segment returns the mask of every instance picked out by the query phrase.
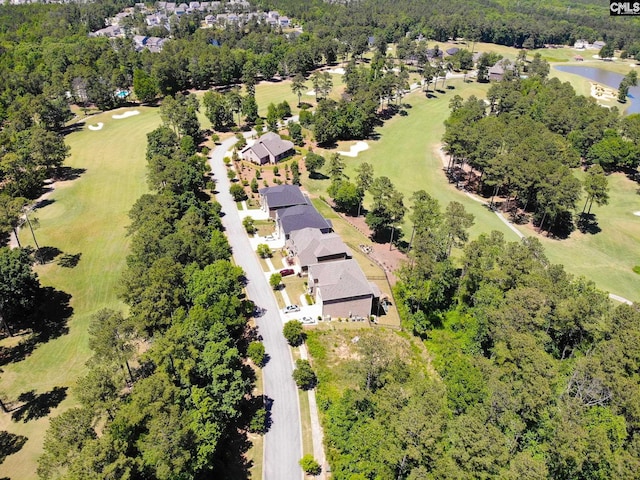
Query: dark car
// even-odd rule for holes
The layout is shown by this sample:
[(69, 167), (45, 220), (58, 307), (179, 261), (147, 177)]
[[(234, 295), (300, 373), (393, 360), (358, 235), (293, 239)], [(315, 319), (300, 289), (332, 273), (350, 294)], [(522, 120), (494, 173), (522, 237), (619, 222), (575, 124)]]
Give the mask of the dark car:
[(284, 277), (285, 276), (293, 275), (294, 274), (294, 270), (292, 269), (283, 269), (278, 272)]

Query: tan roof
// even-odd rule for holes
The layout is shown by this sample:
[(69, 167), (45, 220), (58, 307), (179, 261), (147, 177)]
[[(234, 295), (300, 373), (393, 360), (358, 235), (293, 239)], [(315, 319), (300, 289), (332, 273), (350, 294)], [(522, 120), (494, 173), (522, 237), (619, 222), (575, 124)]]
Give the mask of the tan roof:
[(322, 299), (327, 301), (345, 299), (369, 295), (374, 295), (373, 289), (356, 261), (352, 259), (309, 265), (309, 274), (314, 280), (314, 287), (320, 289)]

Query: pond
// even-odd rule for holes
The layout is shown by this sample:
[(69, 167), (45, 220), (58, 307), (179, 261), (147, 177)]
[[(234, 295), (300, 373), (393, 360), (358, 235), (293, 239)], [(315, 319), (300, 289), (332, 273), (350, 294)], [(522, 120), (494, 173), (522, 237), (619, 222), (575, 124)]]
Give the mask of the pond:
[[(563, 65), (553, 67), (560, 71), (578, 75), (602, 84), (617, 90), (624, 75), (594, 67), (580, 66), (568, 66)], [(640, 86), (629, 88), (628, 101), (628, 106), (624, 114), (640, 113)]]

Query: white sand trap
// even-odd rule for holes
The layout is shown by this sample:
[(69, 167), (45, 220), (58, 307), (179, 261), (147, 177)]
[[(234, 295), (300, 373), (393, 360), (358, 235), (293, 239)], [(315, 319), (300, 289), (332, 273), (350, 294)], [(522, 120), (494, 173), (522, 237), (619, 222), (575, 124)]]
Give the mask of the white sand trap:
[(306, 91), (306, 95), (313, 96), (315, 96), (315, 90), (311, 90), (307, 92)]
[(640, 211), (635, 211), (633, 214), (636, 216), (640, 216)]
[(113, 120), (114, 119), (122, 119), (137, 115), (140, 113), (138, 110), (131, 110), (133, 111), (128, 111), (121, 114), (118, 114), (112, 115)]
[(345, 72), (344, 68), (340, 67), (336, 68), (327, 70), (327, 72), (331, 74), (335, 74), (344, 75), (345, 73)]
[(343, 151), (339, 151), (338, 153), (345, 156), (352, 157), (357, 157), (358, 154), (363, 151), (368, 150), (369, 146), (366, 142), (362, 141), (358, 141), (356, 144), (351, 146), (349, 151), (347, 152)]
[(102, 122), (100, 122), (94, 125), (88, 125), (88, 129), (93, 131), (97, 131), (102, 129), (104, 125)]

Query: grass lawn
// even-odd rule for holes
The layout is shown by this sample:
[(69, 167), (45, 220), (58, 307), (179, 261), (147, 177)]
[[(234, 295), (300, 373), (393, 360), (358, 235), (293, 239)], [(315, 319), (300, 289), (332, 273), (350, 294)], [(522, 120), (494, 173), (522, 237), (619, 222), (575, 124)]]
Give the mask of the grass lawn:
[[(85, 363), (91, 353), (88, 347), (86, 330), (92, 314), (104, 307), (124, 310), (125, 306), (117, 299), (116, 294), (130, 241), (125, 235), (125, 228), (129, 222), (127, 213), (138, 197), (146, 191), (144, 150), (146, 146), (146, 134), (160, 124), (158, 109), (138, 107), (140, 115), (118, 120), (111, 119), (112, 112), (101, 114), (86, 121), (90, 124), (105, 123), (101, 131), (89, 131), (86, 127), (66, 137), (71, 149), (71, 156), (66, 163), (70, 167), (87, 170), (78, 178), (58, 185), (50, 198), (54, 202), (33, 213), (41, 222), (36, 234), (40, 246), (55, 247), (67, 254), (81, 254), (81, 258), (76, 268), (64, 268), (54, 263), (35, 267), (42, 284), (52, 286), (71, 295), (71, 305), (74, 309), (67, 334), (41, 345), (23, 361), (4, 366), (0, 386), (4, 398), (14, 400), (21, 393), (34, 390), (38, 393), (48, 392), (55, 387), (72, 387), (77, 379), (85, 370)], [(36, 479), (36, 459), (41, 452), (44, 433), (48, 425), (47, 417), (27, 423), (15, 423), (4, 414), (0, 419), (0, 428), (30, 438), (20, 452), (8, 457), (0, 467), (0, 475), (18, 479)], [(67, 397), (53, 413), (57, 413), (75, 404), (69, 389)], [(27, 231), (23, 230), (20, 236), (23, 245), (33, 243)]]

